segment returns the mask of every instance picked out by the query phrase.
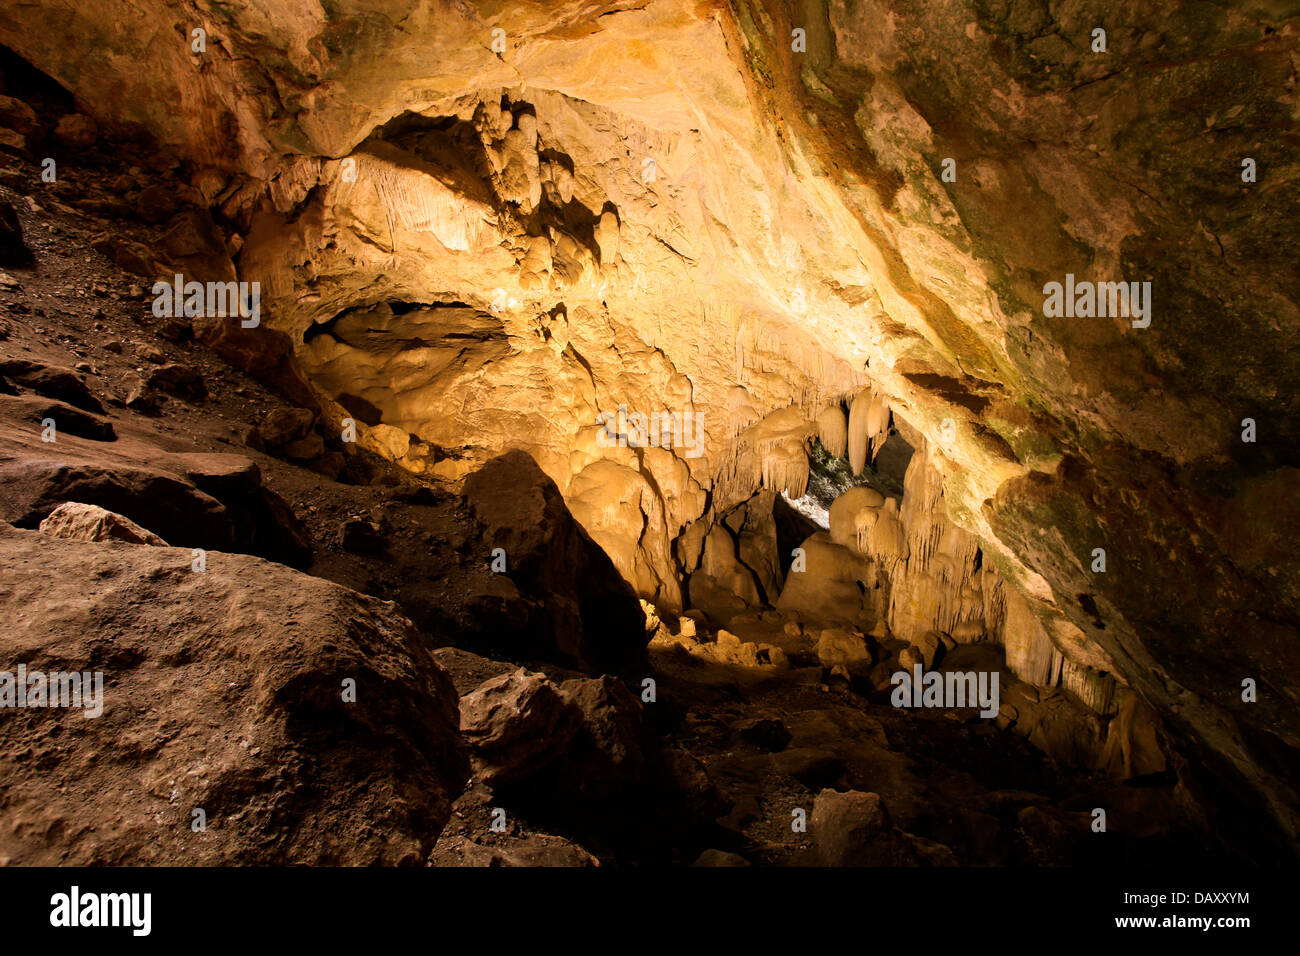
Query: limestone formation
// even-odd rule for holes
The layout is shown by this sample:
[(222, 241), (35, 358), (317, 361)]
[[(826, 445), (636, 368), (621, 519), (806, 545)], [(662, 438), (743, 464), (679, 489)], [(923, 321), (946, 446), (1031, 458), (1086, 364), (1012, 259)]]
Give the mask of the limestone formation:
[(870, 555), (868, 537), (878, 518), (885, 499), (879, 492), (869, 487), (857, 486), (847, 490), (833, 502), (829, 514), (831, 539), (837, 544), (853, 549), (863, 555)]
[(783, 611), (797, 612), (803, 619), (830, 624), (837, 622), (868, 630), (885, 615), (888, 606), (887, 583), (872, 562), (833, 542), (827, 533), (819, 532), (801, 544), (806, 563), (805, 570), (789, 572), (777, 605)]
[[(80, 0), (52, 19), (45, 3), (9, 4), (0, 20), (0, 41), (60, 93), (38, 112), (7, 91), (0, 101), (4, 189), (39, 182), (49, 206), (132, 226), (86, 239), (96, 263), (133, 273), (142, 309), (155, 278), (259, 283), (257, 327), (208, 314), (166, 326), (165, 342), (194, 338), (312, 411), (316, 424), (274, 448), (290, 460), (351, 477), (374, 455), (409, 478), (467, 490), (480, 530), (500, 536), (509, 571), (476, 593), (525, 629), (496, 628), (577, 667), (640, 666), (638, 598), (672, 615), (696, 604), (722, 624), (769, 604), (813, 624), (1002, 647), (1011, 672), (1096, 716), (1066, 750), (1087, 751), (1135, 697), (1161, 715), (1189, 760), (1276, 831), (1260, 845), (1300, 846), (1294, 754), (1300, 747), (1298, 495), (1300, 279), (1294, 266), (1297, 15), (1284, 4), (1026, 4), (914, 0), (701, 3), (694, 0), (316, 4)], [(0, 516), (32, 528), (66, 500), (103, 506), (178, 546), (250, 551), (305, 566), (311, 551), (252, 477), (178, 474), (167, 447), (150, 459), (124, 425), (138, 412), (207, 408), (221, 382), (189, 355), (142, 351), (137, 380), (111, 390), (62, 365), (0, 367), (0, 419), (24, 433), (22, 455), (0, 459)], [(884, 499), (841, 496), (824, 531), (802, 527), (777, 549), (766, 516), (815, 488), (814, 441)], [(128, 139), (148, 142), (154, 158), (91, 197), (79, 177), (40, 182), (37, 146), (108, 157)], [(19, 201), (0, 216), (3, 256), (48, 255)], [(884, 474), (895, 438), (916, 449), (900, 490)], [(1107, 297), (1058, 310), (1047, 291), (1076, 283)], [(493, 467), (505, 457), (535, 468), (519, 491)], [(46, 277), (14, 266), (0, 278), (6, 296)], [(37, 456), (31, 426), (49, 418), (60, 436)], [(1019, 827), (1049, 836), (1059, 819), (1029, 811)], [(184, 42), (198, 22), (210, 40), (201, 54)], [(1268, 692), (1246, 701), (1240, 681), (1252, 674)], [(1111, 49), (1094, 49), (1088, 31), (1105, 22)], [(24, 300), (23, 324), (52, 326)]]

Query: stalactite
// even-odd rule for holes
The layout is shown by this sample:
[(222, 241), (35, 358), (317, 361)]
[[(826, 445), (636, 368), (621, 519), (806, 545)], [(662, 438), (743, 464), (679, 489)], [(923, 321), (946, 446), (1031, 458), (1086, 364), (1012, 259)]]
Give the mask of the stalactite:
[(810, 472), (807, 444), (816, 427), (802, 407), (792, 405), (774, 412), (758, 422), (752, 421), (753, 409), (745, 389), (736, 386), (730, 398), (732, 440), (714, 488), (716, 503), (725, 507), (743, 500), (762, 487), (784, 492), (791, 498), (803, 497), (807, 490)]
[(1116, 686), (1114, 678), (1107, 674), (1103, 674), (1086, 666), (1062, 658), (1061, 666), (1060, 685), (1071, 692), (1096, 712), (1102, 714), (1114, 713), (1115, 690)]
[(847, 450), (847, 423), (842, 406), (837, 403), (826, 408), (817, 418), (818, 438), (828, 454), (835, 458), (842, 458)]
[(847, 446), (852, 473), (856, 476), (862, 474), (868, 458), (869, 448), (868, 416), (873, 400), (873, 392), (869, 388), (859, 393), (851, 402), (848, 420)]
[(762, 442), (754, 451), (759, 470), (758, 479), (759, 486), (777, 491), (784, 491), (790, 498), (801, 498), (806, 491), (809, 475), (809, 461), (801, 440), (788, 437), (783, 437)]
[(870, 456), (873, 463), (888, 437), (890, 421), (890, 411), (886, 397), (883, 393), (875, 396), (867, 412), (865, 425), (870, 445)]
[(1055, 686), (1061, 671), (1062, 657), (1024, 599), (1015, 591), (1005, 590), (1004, 595), (1006, 613), (1001, 635), (1008, 668), (1021, 679), (1036, 685), (1048, 687)]

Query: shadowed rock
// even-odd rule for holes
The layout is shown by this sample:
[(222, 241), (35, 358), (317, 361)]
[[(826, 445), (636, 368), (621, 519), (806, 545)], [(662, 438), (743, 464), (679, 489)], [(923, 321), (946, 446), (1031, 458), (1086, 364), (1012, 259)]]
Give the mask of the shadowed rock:
[(562, 663), (597, 671), (622, 672), (640, 665), (644, 661), (645, 621), (638, 599), (607, 557), (571, 516), (556, 486), (526, 453), (517, 450), (496, 458), (466, 480), (463, 493), (481, 529), (484, 547), (505, 551), (505, 575), (517, 587), (522, 598), (531, 603), (525, 623), (512, 635), (501, 635), (505, 647), (523, 656), (548, 656)]

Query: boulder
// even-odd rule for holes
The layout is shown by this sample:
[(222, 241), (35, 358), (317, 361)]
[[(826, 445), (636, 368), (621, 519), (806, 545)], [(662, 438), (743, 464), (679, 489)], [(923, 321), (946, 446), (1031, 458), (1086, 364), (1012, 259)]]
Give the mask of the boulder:
[(136, 201), (136, 213), (145, 222), (156, 225), (166, 222), (175, 212), (178, 207), (175, 190), (159, 184), (154, 184), (143, 189)]
[(663, 802), (667, 811), (680, 814), (688, 819), (712, 821), (730, 811), (736, 803), (711, 778), (704, 762), (685, 749), (668, 746), (660, 755), (661, 765), (660, 784), (664, 787)]
[(739, 734), (741, 739), (767, 752), (779, 752), (785, 749), (791, 739), (791, 734), (783, 722), (776, 718), (746, 718), (731, 725)]
[(406, 432), (393, 426), (380, 423), (371, 427), (368, 433), (370, 437), (374, 439), (380, 453), (391, 460), (399, 459), (405, 456), (410, 449), (411, 443), (411, 436)]
[(514, 672), (515, 666), (507, 663), (489, 659), (455, 647), (443, 647), (432, 651), (433, 658), (449, 675), (453, 681), (460, 696), (464, 696), (472, 692), (488, 680)]
[(930, 670), (942, 656), (945, 645), (942, 634), (929, 630), (913, 641), (912, 646), (925, 670)]
[(178, 547), (223, 551), (244, 551), (300, 568), (310, 565), (312, 551), (305, 528), (279, 496), (262, 486), (260, 473), (250, 459), (232, 455), (210, 454), (170, 455), (156, 448), (157, 468), (129, 465), (86, 448), (71, 448), (67, 442), (57, 442), (0, 462), (0, 519), (33, 529), (62, 503), (72, 501), (95, 505), (126, 518)]
[(149, 386), (171, 395), (193, 402), (201, 402), (206, 400), (208, 393), (203, 377), (196, 369), (179, 363), (168, 363), (151, 370), (146, 381)]
[(821, 631), (816, 650), (819, 660), (824, 667), (833, 668), (841, 665), (853, 676), (861, 676), (869, 672), (874, 662), (874, 657), (871, 647), (862, 635), (839, 628), (829, 628)]
[(0, 199), (0, 266), (22, 266), (31, 262), (33, 257), (24, 240), (21, 224), (11, 204)]
[(117, 434), (111, 422), (105, 418), (85, 412), (62, 401), (52, 400), (33, 395), (0, 398), (0, 411), (11, 423), (28, 425), (44, 434), (47, 427), (53, 423), (52, 441), (46, 443), (42, 437), (42, 443), (52, 447), (67, 435), (95, 442), (116, 442)]
[(357, 554), (382, 554), (387, 548), (387, 542), (378, 526), (372, 522), (360, 519), (349, 519), (340, 525), (337, 537), (337, 543), (342, 550)]
[(0, 126), (11, 130), (25, 137), (38, 131), (38, 123), (36, 114), (30, 106), (22, 100), (9, 96), (0, 95)]
[[(352, 865), (422, 863), (440, 833), (469, 772), (453, 685), (428, 655), (423, 637), (386, 602), (254, 557), (210, 552), (204, 572), (192, 570), (190, 550), (64, 539), (1, 525), (0, 659), (50, 671), (102, 672), (102, 715), (86, 720), (87, 708), (30, 708), (9, 712), (0, 723), (0, 750), (28, 757), (10, 761), (0, 783), (0, 844), (9, 862), (28, 866), (252, 865), (287, 864)], [(201, 809), (207, 831), (191, 829)]]
[(610, 560), (573, 519), (555, 485), (526, 453), (514, 450), (491, 461), (465, 480), (464, 496), (480, 528), (484, 562), (495, 548), (505, 550), (506, 575), (529, 605), (521, 608), (526, 623), (513, 632), (511, 646), (522, 656), (548, 656), (568, 666), (611, 673), (640, 672), (644, 667), (646, 638), (645, 619), (637, 597)]
[(120, 268), (137, 276), (149, 277), (157, 275), (160, 270), (149, 248), (135, 241), (114, 235), (101, 237), (92, 243), (92, 248), (99, 252)]
[(560, 695), (580, 713), (580, 728), (562, 763), (580, 791), (586, 794), (601, 794), (623, 789), (639, 783), (644, 761), (642, 750), (642, 711), (640, 701), (616, 678), (607, 675), (592, 679), (571, 679), (560, 684)]
[(46, 535), (84, 541), (96, 541), (115, 540), (144, 545), (168, 547), (167, 543), (161, 538), (122, 516), (93, 505), (76, 502), (67, 502), (60, 505), (40, 523), (38, 530)]
[(843, 775), (846, 769), (844, 761), (834, 753), (825, 749), (808, 747), (786, 749), (774, 757), (774, 763), (780, 771), (792, 777), (811, 790), (817, 791), (835, 784)]
[(73, 369), (36, 362), (24, 359), (0, 360), (0, 375), (43, 396), (65, 402), (81, 410), (101, 415), (105, 412), (101, 403), (94, 396), (79, 375)]
[(238, 455), (211, 453), (172, 454), (166, 461), (196, 487), (217, 499), (227, 510), (232, 527), (236, 548), (301, 569), (307, 568), (312, 562), (311, 538), (306, 528), (286, 502), (277, 494), (263, 485), (261, 471), (251, 459)]
[(474, 774), (477, 780), (494, 787), (520, 780), (563, 754), (581, 725), (581, 714), (544, 675), (520, 669), (489, 680), (460, 700), (460, 728), (473, 753)]
[(819, 532), (806, 539), (800, 546), (804, 553), (805, 567), (803, 571), (789, 570), (777, 605), (778, 609), (798, 616), (801, 620), (832, 624), (847, 624), (867, 631), (878, 619), (884, 617), (888, 606), (888, 588), (872, 563), (849, 549), (834, 543), (827, 532)]
[(334, 450), (327, 450), (324, 454), (309, 463), (308, 467), (313, 471), (335, 481), (342, 475), (346, 467), (346, 459), (342, 453)]
[(291, 407), (289, 408), (278, 408), (268, 413), (256, 427), (258, 435), (265, 446), (273, 448), (281, 446), (305, 437), (315, 418), (314, 414), (309, 409), (303, 408)]
[(310, 461), (320, 457), (325, 451), (324, 439), (318, 433), (312, 432), (305, 437), (288, 443), (283, 446), (284, 457), (292, 461), (301, 462)]
[(894, 830), (883, 802), (878, 794), (857, 791), (839, 792), (826, 788), (815, 798), (810, 828), (818, 858), (824, 866), (885, 866), (908, 862), (907, 842)]

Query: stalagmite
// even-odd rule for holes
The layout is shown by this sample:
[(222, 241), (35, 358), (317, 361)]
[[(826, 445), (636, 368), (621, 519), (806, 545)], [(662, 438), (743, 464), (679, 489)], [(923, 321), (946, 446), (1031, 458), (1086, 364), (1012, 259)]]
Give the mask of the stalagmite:
[(883, 495), (871, 488), (859, 486), (847, 490), (833, 502), (829, 511), (829, 524), (831, 537), (836, 544), (853, 549), (862, 554), (867, 554), (868, 536), (877, 519), (881, 507), (884, 503)]
[(871, 555), (892, 573), (908, 556), (908, 545), (903, 526), (899, 519), (897, 499), (891, 497), (886, 499), (873, 526), (868, 533), (867, 549)]
[(549, 285), (552, 266), (552, 251), (550, 241), (545, 237), (531, 237), (527, 243), (527, 251), (519, 267), (520, 271), (519, 284), (523, 290), (543, 290)]
[(905, 556), (891, 568), (890, 628), (905, 640), (932, 630), (944, 633), (960, 643), (972, 643), (998, 634), (1001, 620), (1000, 581), (994, 572), (981, 566), (979, 539), (954, 524), (947, 515), (943, 489), (943, 475), (930, 458), (928, 446), (923, 440), (909, 463), (904, 480), (904, 495), (898, 518), (905, 538)]
[(594, 229), (594, 237), (600, 253), (601, 265), (611, 265), (617, 257), (619, 244), (619, 226), (617, 217), (612, 211), (606, 210), (602, 214)]
[(847, 448), (847, 423), (842, 405), (837, 403), (826, 408), (817, 418), (818, 438), (828, 454), (835, 458), (843, 458)]

